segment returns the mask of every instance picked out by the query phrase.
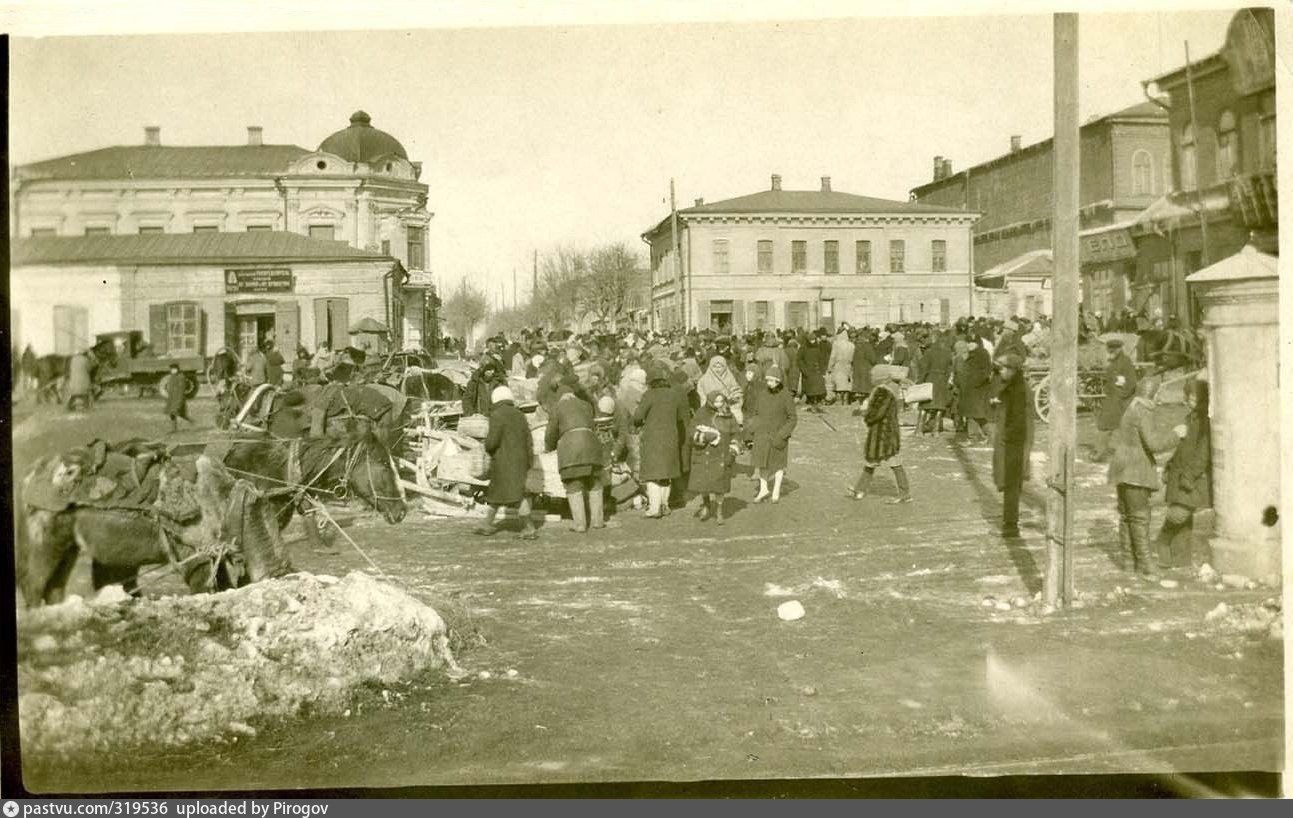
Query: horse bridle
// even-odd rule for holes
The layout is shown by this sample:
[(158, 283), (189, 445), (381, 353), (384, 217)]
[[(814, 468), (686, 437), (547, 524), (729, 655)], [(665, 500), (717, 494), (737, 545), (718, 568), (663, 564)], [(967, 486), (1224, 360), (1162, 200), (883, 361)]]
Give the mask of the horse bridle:
[(329, 491), (336, 500), (345, 500), (349, 495), (347, 486), (362, 456), (369, 485), (370, 496), (375, 505), (377, 501), (404, 501), (404, 497), (383, 495), (377, 491), (371, 467), (371, 458), (364, 456), (365, 442), (359, 441), (337, 450), (332, 457), (305, 486), (306, 491), (318, 480), (344, 455), (346, 456), (345, 470)]

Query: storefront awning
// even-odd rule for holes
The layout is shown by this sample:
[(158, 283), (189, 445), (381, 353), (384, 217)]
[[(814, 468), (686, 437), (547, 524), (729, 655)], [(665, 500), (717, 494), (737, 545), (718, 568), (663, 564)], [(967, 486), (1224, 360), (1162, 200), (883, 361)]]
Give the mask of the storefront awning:
[(991, 268), (975, 276), (975, 284), (988, 284), (997, 281), (1005, 282), (1012, 278), (1050, 278), (1053, 274), (1052, 250), (1042, 249), (1027, 252)]

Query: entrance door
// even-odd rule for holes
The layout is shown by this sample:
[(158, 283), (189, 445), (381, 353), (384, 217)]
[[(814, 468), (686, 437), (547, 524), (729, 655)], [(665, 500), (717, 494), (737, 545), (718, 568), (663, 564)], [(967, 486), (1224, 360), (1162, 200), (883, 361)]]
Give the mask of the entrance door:
[(330, 348), (335, 351), (350, 346), (348, 314), (348, 300), (343, 298), (325, 298), (314, 300), (315, 344), (327, 342)]
[(792, 301), (786, 303), (787, 327), (791, 329), (808, 329), (809, 317), (808, 302), (800, 301)]
[(275, 323), (274, 330), (276, 338), (276, 346), (287, 361), (295, 360), (296, 350), (300, 342), (300, 333), (299, 304), (294, 300), (277, 302), (275, 310)]
[(834, 307), (835, 303), (834, 299), (825, 299), (821, 301), (821, 325), (826, 328), (829, 334), (834, 335), (835, 333), (836, 323)]

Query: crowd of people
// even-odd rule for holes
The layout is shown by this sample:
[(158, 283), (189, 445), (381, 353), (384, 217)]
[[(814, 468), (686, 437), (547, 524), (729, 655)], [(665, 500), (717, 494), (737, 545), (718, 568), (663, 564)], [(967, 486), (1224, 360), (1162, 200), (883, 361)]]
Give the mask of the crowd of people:
[[(508, 378), (536, 379), (536, 399), (547, 417), (546, 449), (556, 452), (576, 532), (609, 525), (603, 500), (613, 470), (628, 470), (645, 491), (645, 517), (656, 520), (695, 501), (694, 516), (724, 524), (738, 456), (748, 452), (752, 474), (751, 503), (780, 503), (800, 412), (823, 413), (831, 405), (849, 407), (867, 426), (860, 474), (844, 493), (853, 500), (868, 498), (876, 469), (891, 469), (897, 489), (886, 501), (901, 505), (914, 500), (903, 460), (903, 408), (915, 404), (917, 435), (951, 432), (971, 447), (993, 447), (993, 480), (1002, 497), (1001, 536), (1018, 539), (1020, 496), (1030, 473), (1035, 417), (1027, 366), (1048, 354), (1050, 329), (1048, 320), (974, 318), (946, 326), (918, 324), (725, 334), (713, 330), (549, 336), (539, 330), (489, 338), (464, 393), (464, 412), (492, 417), (487, 448), (494, 459), (489, 490), (490, 515), (479, 533), (494, 533), (497, 508), (519, 506), (526, 521), (531, 503), (524, 481), (533, 459)], [(1138, 377), (1121, 336), (1106, 335), (1106, 394), (1096, 421), (1102, 434), (1093, 458), (1109, 461), (1109, 480), (1116, 487), (1121, 539), (1128, 567), (1147, 579), (1157, 579), (1156, 569), (1188, 566), (1192, 510), (1208, 504), (1206, 384), (1190, 387), (1190, 417), (1164, 440), (1148, 421), (1159, 379)], [(1159, 488), (1154, 452), (1176, 451), (1167, 468), (1169, 510), (1155, 559), (1149, 544), (1149, 496)], [(1164, 361), (1190, 348), (1179, 336), (1152, 323), (1133, 338), (1139, 358)], [(1120, 331), (1121, 323), (1102, 325), (1096, 315), (1095, 331)], [(524, 536), (537, 536), (527, 521)]]

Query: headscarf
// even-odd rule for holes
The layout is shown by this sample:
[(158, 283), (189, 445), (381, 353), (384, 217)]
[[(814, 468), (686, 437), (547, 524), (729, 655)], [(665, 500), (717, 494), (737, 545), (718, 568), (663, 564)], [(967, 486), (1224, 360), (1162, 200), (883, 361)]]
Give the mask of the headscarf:
[[(707, 395), (714, 391), (721, 391), (730, 400), (741, 393), (741, 388), (738, 381), (723, 357), (718, 354), (710, 359), (708, 369), (700, 379), (698, 383), (698, 392)], [(720, 366), (723, 368), (721, 373), (715, 370)]]

